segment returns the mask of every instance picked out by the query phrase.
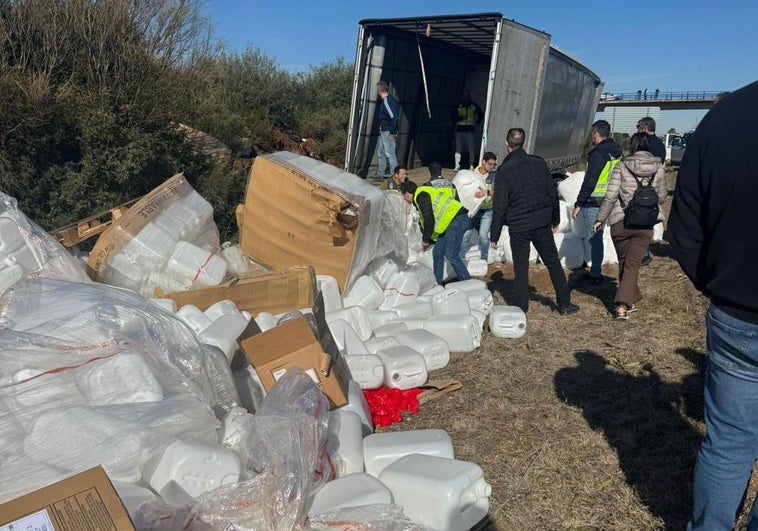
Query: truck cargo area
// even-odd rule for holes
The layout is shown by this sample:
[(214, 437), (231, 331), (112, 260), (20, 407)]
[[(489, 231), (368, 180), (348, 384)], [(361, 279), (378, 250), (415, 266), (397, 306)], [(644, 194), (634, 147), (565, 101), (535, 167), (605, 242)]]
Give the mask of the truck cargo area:
[(510, 127), (523, 127), (527, 134), (527, 149), (544, 157), (552, 168), (567, 166), (580, 158), (603, 85), (598, 76), (577, 61), (550, 45), (550, 35), (504, 18), (498, 13), (365, 20), (360, 22), (345, 168), (362, 177), (375, 176), (378, 166), (377, 152), (378, 128), (376, 84), (381, 80), (387, 81), (400, 106), (400, 121), (397, 148), (398, 163), (412, 168), (426, 165), (436, 160), (446, 167), (453, 167), (454, 143), (453, 113), (459, 101), (468, 94), (484, 111), (484, 119), (475, 132), (475, 160), (469, 161), (464, 149), (462, 165), (476, 164), (481, 153), (486, 150), (495, 151), (502, 159), (505, 134)]

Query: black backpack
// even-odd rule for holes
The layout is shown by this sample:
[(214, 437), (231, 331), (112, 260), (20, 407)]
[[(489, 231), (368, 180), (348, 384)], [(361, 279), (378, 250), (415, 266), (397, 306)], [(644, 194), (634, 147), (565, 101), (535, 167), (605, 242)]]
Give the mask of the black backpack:
[(638, 185), (631, 199), (624, 209), (624, 228), (631, 230), (651, 229), (658, 223), (659, 207), (659, 203), (657, 191), (653, 188), (653, 181), (655, 176), (639, 179), (633, 175), (634, 178)]

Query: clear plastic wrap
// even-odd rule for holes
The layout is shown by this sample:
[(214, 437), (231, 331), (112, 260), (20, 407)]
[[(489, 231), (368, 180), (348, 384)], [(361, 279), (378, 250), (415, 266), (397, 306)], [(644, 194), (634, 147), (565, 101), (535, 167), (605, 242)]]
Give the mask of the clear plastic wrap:
[(413, 522), (404, 515), (400, 506), (393, 504), (374, 504), (368, 505), (344, 508), (309, 517), (304, 528), (307, 531), (342, 531), (346, 530), (377, 531), (432, 531), (431, 529)]
[(29, 219), (19, 210), (15, 199), (0, 192), (0, 262), (18, 265), (23, 271), (23, 278), (45, 277), (84, 282), (90, 281), (76, 259), (50, 235)]
[(90, 255), (89, 264), (90, 275), (94, 280), (134, 290), (146, 297), (152, 297), (155, 288), (160, 287), (167, 292), (219, 284), (227, 271), (227, 262), (221, 257), (218, 230), (213, 219), (213, 207), (196, 192), (181, 173), (167, 180), (136, 203), (101, 235)]
[(292, 368), (273, 386), (255, 416), (236, 416), (236, 435), (231, 442), (240, 453), (243, 472), (241, 482), (218, 488), (201, 496), (189, 507), (173, 511), (164, 503), (156, 502), (142, 505), (135, 523), (138, 529), (176, 531), (235, 528), (240, 529), (262, 529), (278, 531), (301, 529), (305, 518), (304, 508), (307, 496), (331, 478), (330, 466), (326, 457), (328, 410), (328, 401), (306, 373), (298, 368)]
[(214, 441), (219, 418), (238, 404), (238, 396), (223, 352), (202, 345), (191, 331), (177, 319), (136, 294), (108, 286), (50, 279), (22, 280), (5, 298), (0, 317), (0, 475), (0, 501), (55, 481), (96, 464), (102, 464), (112, 479), (131, 483), (139, 479), (140, 467), (149, 457), (176, 440), (205, 434)]

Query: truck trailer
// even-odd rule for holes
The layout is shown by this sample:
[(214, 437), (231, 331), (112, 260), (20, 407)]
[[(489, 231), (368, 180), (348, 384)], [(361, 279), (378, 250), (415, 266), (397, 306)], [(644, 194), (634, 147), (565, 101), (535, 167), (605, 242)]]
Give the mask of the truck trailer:
[(379, 135), (377, 82), (384, 79), (400, 105), (397, 161), (409, 168), (425, 166), (434, 161), (453, 168), (455, 123), (451, 118), (459, 102), (467, 94), (483, 111), (484, 116), (475, 133), (477, 161), (462, 161), (467, 165), (477, 165), (484, 151), (494, 151), (501, 159), (505, 156), (504, 141), (509, 127), (521, 127), (526, 131), (526, 151), (544, 157), (552, 171), (577, 163), (585, 147), (603, 86), (601, 79), (587, 67), (552, 45), (550, 35), (504, 18), (499, 12), (479, 14), (360, 20), (359, 24), (345, 169), (364, 178), (376, 175), (378, 166), (377, 145)]

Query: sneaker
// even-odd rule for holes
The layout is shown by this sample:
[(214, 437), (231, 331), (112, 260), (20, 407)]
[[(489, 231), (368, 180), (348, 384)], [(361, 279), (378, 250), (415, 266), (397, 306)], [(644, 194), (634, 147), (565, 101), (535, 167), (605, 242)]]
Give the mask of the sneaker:
[(470, 165), (469, 170), (472, 171), (474, 170), (474, 166), (472, 165)]
[(629, 318), (627, 309), (623, 304), (616, 306), (615, 313), (615, 319), (618, 320), (628, 320), (628, 317)]
[(457, 164), (454, 168), (454, 172), (455, 170), (456, 172), (460, 170), (460, 166), (458, 165)]
[(645, 256), (644, 255), (641, 261), (641, 265), (644, 266), (650, 265), (652, 261), (652, 258), (649, 254)]
[(636, 304), (633, 304), (627, 308), (626, 312), (629, 314), (637, 311), (638, 307), (637, 309)]
[(568, 303), (557, 308), (560, 315), (568, 315), (576, 313), (581, 309), (578, 305), (572, 303)]

